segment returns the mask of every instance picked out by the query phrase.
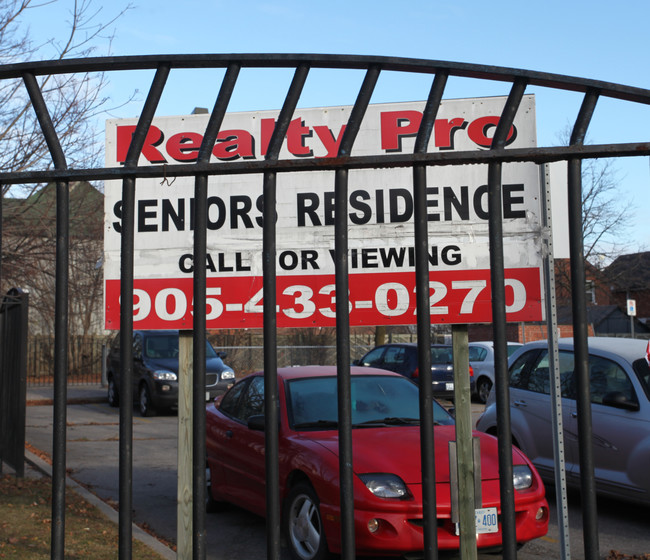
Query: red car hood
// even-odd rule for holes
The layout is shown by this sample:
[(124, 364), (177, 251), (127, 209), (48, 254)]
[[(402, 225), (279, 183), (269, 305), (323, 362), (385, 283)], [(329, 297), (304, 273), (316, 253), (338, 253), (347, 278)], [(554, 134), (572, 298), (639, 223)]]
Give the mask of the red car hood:
[[(354, 429), (352, 434), (353, 440), (353, 464), (355, 473), (387, 472), (399, 475), (408, 484), (420, 484), (422, 479), (421, 474), (420, 436), (419, 427), (400, 427), (364, 428)], [(449, 441), (455, 440), (455, 426), (437, 426), (434, 431), (434, 452), (436, 459), (435, 479), (439, 483), (449, 482)], [(481, 457), (481, 480), (498, 479), (498, 464), (497, 441), (495, 437), (476, 431), (472, 433), (480, 439)], [(333, 454), (338, 455), (338, 437), (330, 433), (330, 436), (316, 437), (312, 440), (327, 449)], [(514, 448), (513, 457), (514, 465), (526, 462)]]

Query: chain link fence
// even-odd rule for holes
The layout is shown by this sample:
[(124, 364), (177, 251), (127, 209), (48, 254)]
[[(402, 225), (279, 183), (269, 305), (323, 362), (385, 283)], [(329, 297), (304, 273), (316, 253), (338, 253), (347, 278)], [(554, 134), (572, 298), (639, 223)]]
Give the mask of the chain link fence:
[[(71, 336), (69, 342), (69, 359), (68, 384), (102, 384), (103, 349), (108, 346), (114, 335), (106, 336)], [(31, 386), (46, 386), (54, 384), (54, 338), (46, 335), (29, 337), (27, 360), (27, 384)], [(278, 347), (278, 367), (287, 367), (301, 365), (317, 365), (336, 364), (336, 345), (286, 345)], [(235, 370), (237, 377), (263, 369), (263, 345), (222, 346), (215, 344), (215, 348), (226, 352), (227, 356), (224, 361)], [(361, 358), (373, 345), (369, 340), (368, 343), (351, 345), (353, 358)]]
[[(314, 365), (336, 365), (336, 346), (277, 346), (278, 367), (284, 367)], [(243, 347), (219, 347), (219, 350), (225, 351), (227, 355), (224, 361), (235, 370), (237, 378), (255, 371), (263, 370), (263, 346), (245, 346)], [(351, 345), (351, 354), (356, 358), (360, 358), (374, 346), (369, 345)]]
[[(102, 350), (112, 337), (106, 336), (80, 335), (81, 336), (70, 335), (69, 339), (68, 360), (69, 364), (68, 375), (68, 384), (84, 384), (101, 383), (102, 365)], [(36, 335), (28, 338), (27, 365), (27, 384), (31, 386), (43, 386), (52, 385), (54, 380), (54, 337), (46, 335)]]

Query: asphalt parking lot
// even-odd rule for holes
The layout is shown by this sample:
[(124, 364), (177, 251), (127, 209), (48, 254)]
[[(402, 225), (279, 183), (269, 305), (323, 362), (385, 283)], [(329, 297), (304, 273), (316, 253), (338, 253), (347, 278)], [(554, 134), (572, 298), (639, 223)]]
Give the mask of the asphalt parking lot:
[[(116, 507), (119, 494), (119, 410), (108, 406), (104, 389), (94, 386), (72, 388), (68, 391), (67, 424), (67, 464), (69, 475), (105, 503)], [(164, 415), (144, 419), (134, 412), (133, 429), (133, 508), (134, 522), (145, 526), (168, 542), (176, 541), (177, 445), (178, 418), (174, 415)], [(206, 524), (208, 559), (213, 560), (243, 560), (266, 557), (265, 523), (263, 519), (232, 506), (223, 512), (207, 515)], [(607, 501), (604, 507), (599, 506), (600, 551), (604, 559), (611, 549), (639, 555), (650, 552), (650, 538), (647, 509)], [(26, 439), (35, 448), (52, 454), (52, 388), (42, 388), (28, 393)], [(527, 544), (517, 555), (521, 560), (560, 558), (559, 534), (556, 521), (553, 489), (547, 492), (551, 509), (551, 526), (547, 536)], [(573, 496), (571, 501), (570, 518), (571, 559), (583, 559), (579, 497)], [(481, 413), (482, 405), (472, 403), (474, 420)], [(499, 555), (479, 554), (480, 559), (498, 559)], [(460, 557), (456, 555), (443, 555), (449, 560)], [(170, 559), (177, 556), (167, 548)]]

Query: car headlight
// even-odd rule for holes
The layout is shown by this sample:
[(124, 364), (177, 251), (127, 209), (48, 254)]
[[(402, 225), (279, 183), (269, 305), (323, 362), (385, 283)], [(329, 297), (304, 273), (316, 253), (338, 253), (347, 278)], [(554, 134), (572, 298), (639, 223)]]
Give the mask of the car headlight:
[(531, 487), (533, 482), (533, 477), (531, 469), (526, 465), (515, 465), (513, 468), (513, 485), (516, 490), (523, 490)]
[(153, 376), (155, 380), (164, 381), (177, 381), (177, 375), (172, 372), (164, 370), (153, 371)]
[(382, 498), (403, 499), (409, 498), (410, 494), (403, 480), (396, 475), (384, 473), (361, 474), (359, 477), (370, 491), (375, 495)]
[(230, 370), (231, 371), (225, 371), (221, 372), (221, 379), (234, 379), (235, 377), (234, 371)]

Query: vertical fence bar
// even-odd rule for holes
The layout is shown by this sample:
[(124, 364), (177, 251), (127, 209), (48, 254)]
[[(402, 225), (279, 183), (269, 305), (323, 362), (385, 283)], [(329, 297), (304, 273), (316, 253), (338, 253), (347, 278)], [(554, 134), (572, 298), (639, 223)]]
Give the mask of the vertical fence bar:
[[(0, 290), (2, 290), (2, 256), (4, 255), (3, 250), (3, 233), (4, 211), (4, 194), (2, 191), (3, 186), (4, 185), (0, 184)], [(0, 463), (0, 475), (2, 466)]]
[[(281, 509), (279, 487), (279, 455), (277, 355), (276, 266), (276, 190), (277, 174), (273, 171), (264, 173), (263, 194), (264, 219), (263, 224), (263, 255), (264, 367), (265, 431), (266, 497), (267, 529), (267, 558), (271, 560), (280, 560), (280, 543)], [(299, 65), (296, 70), (291, 85), (269, 143), (266, 159), (272, 161), (277, 159), (290, 122), (309, 71), (308, 65)]]
[[(206, 379), (206, 269), (205, 265), (207, 249), (207, 187), (208, 179), (206, 175), (196, 175), (195, 186), (193, 269), (193, 318), (192, 401), (191, 405), (192, 419), (192, 556), (193, 560), (204, 560), (206, 556), (205, 500), (206, 484), (206, 420), (205, 401)], [(206, 134), (201, 147), (206, 145)], [(209, 156), (210, 146), (207, 151)]]
[[(68, 361), (68, 311), (69, 215), (69, 190), (67, 182), (56, 181), (56, 217), (55, 328), (54, 385), (54, 400), (53, 455), (51, 553), (53, 558), (63, 558), (65, 546), (65, 498), (66, 452), (67, 377)], [(42, 130), (56, 169), (67, 169), (67, 162), (34, 73), (24, 73), (23, 79)]]
[[(516, 559), (516, 535), (513, 478), (512, 447), (512, 439), (510, 427), (509, 391), (507, 361), (506, 327), (502, 207), (502, 163), (498, 161), (488, 165), (488, 190), (489, 236), (492, 301), (492, 310), (495, 364), (495, 384), (498, 425), (498, 449), (500, 473), (500, 489), (502, 524), (503, 557), (507, 560)], [(516, 79), (513, 85), (495, 132), (491, 149), (500, 149), (504, 147), (527, 84), (524, 79)]]
[[(192, 480), (193, 490), (192, 518), (193, 536), (192, 557), (196, 560), (204, 560), (206, 556), (205, 500), (206, 486), (206, 452), (205, 448), (206, 434), (205, 405), (204, 399), (206, 380), (206, 270), (205, 264), (207, 256), (207, 194), (208, 178), (206, 174), (200, 174), (195, 177), (194, 256), (193, 294), (194, 300), (193, 333), (193, 472)], [(240, 64), (231, 64), (228, 68), (207, 125), (196, 163), (208, 163), (240, 70)]]
[[(426, 165), (415, 165), (413, 169), (414, 201), (414, 225), (417, 325), (418, 357), (420, 375), (419, 392), (420, 430), (424, 543), (424, 560), (433, 560), (438, 557), (437, 542), (437, 520), (436, 505), (433, 408), (433, 398), (431, 364), (431, 319), (429, 289), (429, 253), (427, 204), (426, 195)], [(441, 103), (448, 76), (448, 72), (438, 72), (435, 77), (425, 106), (414, 149), (414, 153), (426, 153), (436, 117)]]
[[(119, 518), (118, 522), (119, 538), (119, 560), (130, 560), (132, 553), (132, 480), (133, 446), (133, 369), (133, 297), (135, 224), (135, 177), (129, 176), (123, 179), (122, 196), (120, 298), (120, 361), (122, 369), (121, 376), (119, 447)], [(157, 70), (141, 115), (137, 124), (125, 161), (125, 168), (136, 167), (148, 131), (170, 70), (170, 64), (161, 64)]]
[(263, 182), (263, 207), (264, 211), (263, 234), (263, 303), (264, 375), (266, 494), (267, 532), (267, 560), (280, 560), (280, 514), (279, 481), (279, 433), (277, 425), (278, 415), (276, 404), (278, 400), (277, 367), (277, 344), (276, 287), (277, 283), (275, 257), (276, 259), (276, 237), (274, 216), (276, 212), (276, 172), (265, 172)]
[(52, 521), (52, 542), (55, 543), (56, 557), (63, 558), (64, 550), (64, 542), (66, 455), (68, 341), (68, 313), (69, 213), (69, 191), (67, 183), (57, 182), (57, 218), (55, 312), (54, 403), (53, 479), (53, 511), (56, 507), (57, 516)]
[(121, 375), (119, 419), (119, 487), (118, 554), (120, 560), (127, 560), (131, 559), (132, 517), (132, 468), (133, 452), (132, 443), (133, 431), (132, 427), (133, 419), (133, 353), (132, 343), (133, 337), (133, 287), (135, 178), (129, 177), (123, 179), (122, 192), (121, 247), (120, 254), (121, 264), (120, 277), (120, 353)]
[[(592, 437), (591, 399), (589, 381), (587, 332), (588, 326), (585, 286), (584, 247), (583, 238), (581, 160), (572, 158), (568, 160), (568, 191), (569, 235), (574, 348), (577, 397), (578, 432), (582, 511), (584, 537), (583, 542), (585, 558), (591, 560), (599, 558), (597, 507), (595, 488)], [(571, 145), (582, 145), (599, 95), (596, 90), (589, 90), (585, 95), (570, 140)]]
[[(335, 291), (336, 295), (337, 383), (339, 434), (339, 465), (342, 547), (342, 559), (347, 560), (355, 558), (353, 472), (351, 422), (350, 349), (350, 333), (348, 299), (349, 284), (348, 271), (348, 223), (347, 219), (348, 205), (348, 169), (337, 169), (335, 173)], [(349, 156), (380, 73), (379, 67), (371, 66), (367, 72), (344, 132), (338, 152), (338, 156)]]

